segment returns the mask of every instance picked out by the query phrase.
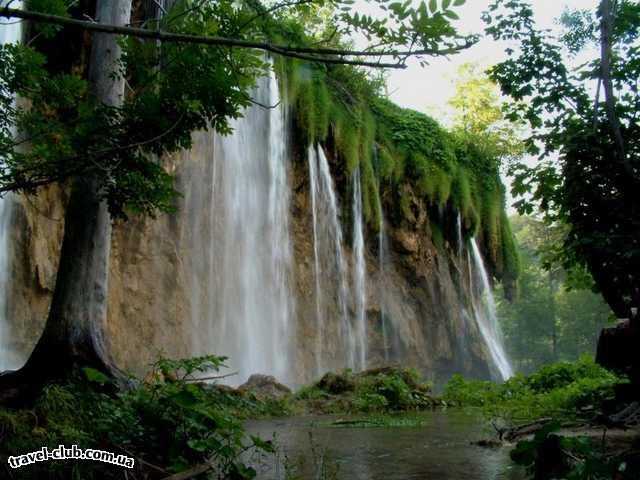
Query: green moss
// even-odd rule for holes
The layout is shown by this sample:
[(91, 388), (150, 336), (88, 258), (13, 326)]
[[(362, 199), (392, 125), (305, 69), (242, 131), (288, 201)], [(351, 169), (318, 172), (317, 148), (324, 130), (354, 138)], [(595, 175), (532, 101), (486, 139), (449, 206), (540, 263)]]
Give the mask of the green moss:
[(462, 168), (458, 168), (454, 179), (451, 186), (451, 192), (452, 202), (455, 208), (461, 213), (462, 217), (469, 217), (473, 208), (474, 208), (473, 203), (469, 176), (466, 170)]
[(298, 410), (326, 413), (349, 413), (398, 412), (417, 411), (422, 409), (431, 408), (440, 403), (431, 394), (431, 386), (423, 381), (415, 370), (406, 368), (392, 367), (367, 370), (356, 374), (348, 370), (338, 373), (329, 372), (317, 383), (303, 388), (295, 394), (295, 399), (303, 405)]
[(394, 178), (394, 173), (396, 169), (396, 165), (397, 161), (394, 157), (394, 155), (387, 146), (378, 146), (377, 155), (377, 161), (376, 170), (378, 177), (382, 180), (390, 180)]
[(501, 228), (501, 238), (502, 244), (500, 249), (502, 256), (502, 278), (506, 288), (512, 289), (515, 287), (515, 283), (520, 273), (520, 260), (514, 236), (512, 232), (510, 223), (508, 220), (506, 212), (503, 210), (501, 213), (502, 217), (500, 222)]
[(399, 205), (401, 214), (405, 218), (410, 218), (413, 214), (411, 208), (411, 202), (410, 193), (408, 189), (403, 189), (400, 193), (400, 200)]
[(433, 221), (430, 221), (430, 225), (432, 241), (434, 245), (440, 250), (444, 249), (444, 244), (445, 244), (443, 232), (439, 224)]
[[(359, 166), (361, 170), (364, 218), (371, 228), (377, 230), (381, 216), (378, 199), (379, 188), (390, 189), (400, 200), (398, 212), (408, 219), (412, 214), (404, 185), (410, 185), (413, 191), (428, 203), (450, 212), (460, 212), (465, 230), (468, 234), (482, 236), (483, 245), (498, 274), (517, 276), (517, 260), (513, 248), (513, 239), (504, 210), (504, 189), (500, 178), (497, 159), (491, 157), (470, 137), (447, 131), (432, 118), (420, 112), (399, 107), (381, 96), (374, 81), (361, 71), (350, 67), (312, 66), (294, 61), (280, 61), (286, 66), (279, 69), (288, 77), (284, 83), (290, 90), (288, 94), (294, 113), (295, 124), (303, 139), (331, 145), (348, 179)], [(431, 228), (435, 244), (444, 245), (445, 239), (441, 226), (433, 224)]]

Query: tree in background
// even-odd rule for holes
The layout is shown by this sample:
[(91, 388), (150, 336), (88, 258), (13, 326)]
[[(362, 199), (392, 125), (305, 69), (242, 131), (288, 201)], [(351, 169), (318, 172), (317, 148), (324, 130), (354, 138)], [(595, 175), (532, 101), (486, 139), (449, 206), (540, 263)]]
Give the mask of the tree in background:
[[(579, 265), (587, 268), (606, 301), (618, 317), (628, 317), (631, 307), (640, 305), (640, 143), (640, 95), (637, 83), (640, 73), (640, 3), (629, 0), (602, 0), (597, 11), (583, 10), (566, 12), (561, 19), (565, 33), (556, 36), (536, 26), (532, 9), (526, 0), (496, 0), (484, 15), (488, 33), (497, 39), (513, 44), (507, 51), (509, 58), (492, 68), (490, 75), (500, 85), (502, 92), (517, 101), (509, 106), (508, 117), (528, 123), (531, 133), (527, 143), (529, 153), (539, 157), (538, 163), (532, 167), (520, 162), (512, 167), (514, 196), (524, 196), (517, 205), (521, 213), (531, 213), (537, 208), (550, 223), (558, 222), (567, 226), (559, 258), (567, 271)], [(576, 61), (576, 55), (587, 57), (587, 61)]]
[(528, 216), (513, 216), (511, 222), (517, 242), (521, 265), (518, 296), (511, 302), (499, 297), (499, 312), (508, 352), (518, 371), (531, 373), (543, 365), (561, 360), (577, 360), (583, 353), (594, 355), (599, 332), (608, 322), (612, 313), (600, 295), (592, 291), (593, 281), (585, 270), (567, 272), (553, 260), (557, 250), (567, 232), (567, 228), (558, 224), (550, 226), (541, 220)]
[(461, 66), (458, 71), (455, 92), (448, 105), (454, 110), (453, 123), (453, 130), (458, 136), (471, 138), (487, 155), (497, 159), (502, 163), (520, 158), (524, 150), (522, 139), (522, 125), (507, 119), (503, 112), (506, 103), (501, 97), (499, 87), (478, 64), (466, 63)]

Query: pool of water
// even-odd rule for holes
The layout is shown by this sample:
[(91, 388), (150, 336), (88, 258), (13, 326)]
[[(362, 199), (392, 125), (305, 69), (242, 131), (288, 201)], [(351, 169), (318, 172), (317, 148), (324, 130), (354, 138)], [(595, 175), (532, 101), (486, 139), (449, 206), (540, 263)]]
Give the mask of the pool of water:
[[(521, 480), (525, 478), (523, 471), (510, 462), (508, 448), (486, 448), (473, 445), (473, 441), (492, 436), (485, 423), (476, 415), (466, 412), (449, 410), (420, 413), (421, 425), (413, 427), (360, 427), (338, 428), (330, 425), (333, 420), (346, 417), (299, 417), (249, 422), (247, 426), (249, 433), (268, 441), (274, 438), (279, 451), (277, 457), (260, 461), (258, 478), (273, 479), (299, 478), (303, 479), (388, 480), (428, 479), (443, 480), (488, 479)], [(285, 465), (296, 474), (287, 474)]]

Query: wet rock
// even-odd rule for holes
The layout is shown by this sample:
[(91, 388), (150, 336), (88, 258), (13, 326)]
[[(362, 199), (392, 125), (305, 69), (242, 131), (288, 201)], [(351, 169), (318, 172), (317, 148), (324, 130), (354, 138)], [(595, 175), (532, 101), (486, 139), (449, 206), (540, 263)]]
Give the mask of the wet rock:
[(248, 381), (239, 387), (238, 386), (238, 391), (244, 393), (250, 393), (259, 398), (273, 398), (278, 399), (291, 394), (291, 390), (286, 386), (278, 382), (275, 377), (261, 374), (254, 374), (249, 377)]
[(412, 254), (418, 252), (420, 243), (419, 238), (417, 233), (405, 230), (399, 230), (393, 235), (399, 250), (403, 253)]

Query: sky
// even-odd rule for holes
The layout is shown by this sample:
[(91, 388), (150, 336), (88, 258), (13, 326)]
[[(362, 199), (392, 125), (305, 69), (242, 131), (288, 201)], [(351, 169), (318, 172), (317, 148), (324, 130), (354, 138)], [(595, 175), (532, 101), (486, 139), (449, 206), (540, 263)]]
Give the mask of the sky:
[[(429, 65), (422, 67), (415, 62), (411, 63), (408, 69), (391, 71), (388, 81), (389, 86), (388, 90), (392, 100), (402, 106), (429, 113), (434, 116), (439, 112), (447, 112), (447, 102), (454, 94), (456, 72), (463, 63), (473, 62), (489, 67), (505, 58), (504, 49), (505, 45), (496, 42), (489, 38), (483, 38), (480, 42), (462, 53), (445, 58), (432, 59)], [(556, 18), (560, 16), (565, 8), (594, 8), (598, 2), (594, 0), (532, 0), (537, 25), (546, 28), (554, 28)], [(468, 0), (465, 4), (455, 10), (461, 19), (455, 23), (460, 33), (482, 33), (484, 28), (480, 15), (488, 6), (491, 0)]]

